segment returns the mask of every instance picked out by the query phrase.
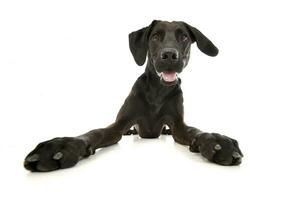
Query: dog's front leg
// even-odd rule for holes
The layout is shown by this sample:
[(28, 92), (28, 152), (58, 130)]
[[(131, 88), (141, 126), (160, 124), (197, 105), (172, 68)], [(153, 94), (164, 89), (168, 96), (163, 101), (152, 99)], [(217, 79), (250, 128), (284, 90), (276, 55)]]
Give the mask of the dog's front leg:
[(51, 171), (64, 168), (68, 168), (73, 166), (82, 158), (87, 157), (93, 154), (97, 148), (105, 147), (116, 143), (120, 140), (122, 136), (122, 132), (131, 125), (129, 120), (118, 120), (113, 124), (106, 128), (92, 130), (87, 133), (77, 137), (64, 137), (56, 138), (41, 143), (31, 152), (28, 155), (25, 159), (24, 164), (25, 168), (31, 171)]
[(241, 159), (243, 155), (240, 149), (237, 141), (224, 135), (221, 135), (217, 133), (209, 133), (203, 132), (196, 128), (185, 125), (185, 123), (181, 121), (180, 122), (176, 121), (171, 127), (172, 131), (174, 140), (179, 143), (184, 145), (188, 145), (191, 152), (198, 152), (202, 154), (206, 158), (210, 161), (222, 165), (239, 165), (242, 159)]
[(129, 129), (132, 125), (133, 124), (129, 121), (131, 120), (123, 119), (125, 120), (118, 120), (114, 123), (106, 128), (95, 129), (90, 131), (87, 133), (77, 137), (78, 138), (83, 140), (89, 147), (89, 151), (93, 153), (96, 149), (106, 147), (114, 144), (118, 142), (121, 138), (124, 132)]

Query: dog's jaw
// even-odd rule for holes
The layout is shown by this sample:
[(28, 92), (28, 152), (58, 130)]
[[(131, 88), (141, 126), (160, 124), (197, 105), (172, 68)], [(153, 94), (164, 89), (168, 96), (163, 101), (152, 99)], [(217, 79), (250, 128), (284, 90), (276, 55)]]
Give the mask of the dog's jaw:
[[(156, 65), (155, 58), (154, 60), (150, 53), (149, 55), (148, 53), (148, 60), (146, 69), (151, 69), (149, 70), (153, 72), (152, 73), (156, 74), (159, 79), (161, 84), (164, 86), (173, 86), (177, 84), (178, 84), (179, 80), (179, 76), (180, 72), (174, 71), (158, 71)], [(188, 64), (186, 63), (188, 62), (184, 62), (184, 65)]]
[(174, 71), (168, 72), (157, 72), (156, 70), (156, 73), (160, 79), (160, 82), (165, 86), (172, 86), (177, 84), (178, 82), (178, 74), (180, 74)]

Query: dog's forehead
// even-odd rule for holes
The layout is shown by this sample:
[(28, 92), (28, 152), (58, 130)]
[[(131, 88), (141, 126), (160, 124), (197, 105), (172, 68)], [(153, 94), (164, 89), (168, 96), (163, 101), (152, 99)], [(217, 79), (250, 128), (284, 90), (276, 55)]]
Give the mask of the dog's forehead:
[(178, 29), (181, 28), (183, 28), (181, 23), (179, 22), (174, 21), (170, 22), (166, 21), (161, 21), (157, 23), (153, 29), (153, 31), (159, 30), (163, 30), (167, 32), (173, 32)]

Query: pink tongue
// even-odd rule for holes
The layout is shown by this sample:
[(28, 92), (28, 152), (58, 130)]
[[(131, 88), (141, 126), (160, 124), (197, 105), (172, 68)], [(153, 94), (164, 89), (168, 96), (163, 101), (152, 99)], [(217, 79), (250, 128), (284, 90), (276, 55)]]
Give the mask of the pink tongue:
[(168, 82), (172, 82), (176, 80), (176, 72), (162, 72), (162, 77), (164, 81)]

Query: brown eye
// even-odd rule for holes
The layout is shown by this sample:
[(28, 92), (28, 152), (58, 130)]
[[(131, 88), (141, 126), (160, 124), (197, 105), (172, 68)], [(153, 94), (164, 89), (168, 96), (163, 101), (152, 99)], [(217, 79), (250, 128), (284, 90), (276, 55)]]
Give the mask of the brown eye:
[(151, 38), (152, 41), (158, 41), (159, 39), (159, 35), (158, 34), (154, 34)]
[(182, 35), (181, 38), (182, 43), (183, 42), (187, 40), (188, 39), (187, 35)]

